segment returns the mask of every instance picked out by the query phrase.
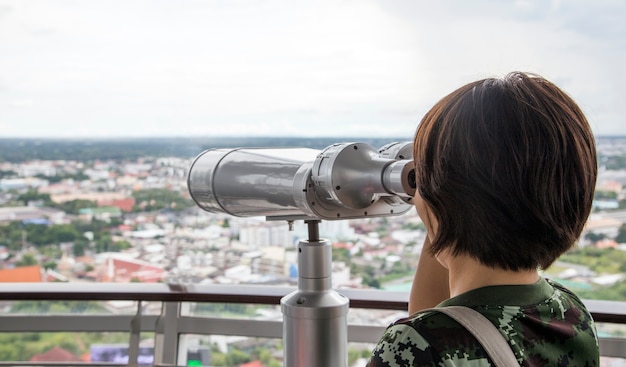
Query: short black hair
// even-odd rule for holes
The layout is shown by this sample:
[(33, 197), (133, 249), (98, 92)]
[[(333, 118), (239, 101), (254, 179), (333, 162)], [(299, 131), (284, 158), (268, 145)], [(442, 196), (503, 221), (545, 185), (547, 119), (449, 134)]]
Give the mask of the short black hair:
[(465, 254), (473, 257), (487, 266), (511, 270), (547, 268), (562, 254), (573, 246), (581, 233), (591, 210), (597, 174), (597, 160), (594, 138), (586, 117), (573, 99), (552, 83), (537, 75), (514, 71), (503, 78), (489, 78), (467, 84), (442, 99), (424, 116), (415, 134), (414, 149), (417, 189), (438, 222), (438, 230), (431, 244), (432, 255), (447, 249), (454, 255)]

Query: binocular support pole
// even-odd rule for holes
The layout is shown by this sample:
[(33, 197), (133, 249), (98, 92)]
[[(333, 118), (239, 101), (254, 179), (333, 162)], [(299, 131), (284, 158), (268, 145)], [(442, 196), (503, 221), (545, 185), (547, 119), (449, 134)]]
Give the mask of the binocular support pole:
[(349, 307), (349, 300), (344, 296), (331, 289), (332, 273), (332, 249), (330, 241), (319, 238), (319, 220), (306, 221), (308, 228), (308, 240), (301, 240), (298, 245), (298, 290), (284, 296), (281, 300), (281, 308), (283, 315), (283, 333), (284, 367), (325, 367), (329, 366), (347, 367), (347, 315)]

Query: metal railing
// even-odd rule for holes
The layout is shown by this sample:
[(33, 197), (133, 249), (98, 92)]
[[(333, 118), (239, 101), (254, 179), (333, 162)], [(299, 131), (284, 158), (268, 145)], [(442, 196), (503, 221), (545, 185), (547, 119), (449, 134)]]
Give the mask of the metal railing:
[[(173, 366), (181, 364), (178, 357), (181, 348), (179, 336), (185, 334), (241, 336), (280, 339), (282, 335), (282, 320), (242, 319), (185, 315), (182, 308), (190, 302), (271, 305), (278, 306), (282, 297), (296, 289), (287, 287), (244, 285), (179, 285), (132, 283), (1, 283), (0, 288), (0, 301), (136, 301), (134, 314), (45, 314), (41, 315), (25, 314), (0, 314), (0, 332), (122, 332), (128, 334), (129, 364), (136, 365), (140, 344), (140, 333), (154, 333), (154, 366)], [(338, 291), (349, 298), (351, 309), (391, 310), (406, 311), (409, 294), (401, 292), (355, 289), (343, 289)], [(596, 322), (626, 325), (626, 302), (584, 300)], [(376, 343), (385, 329), (385, 325), (364, 325), (348, 324), (348, 342)], [(626, 358), (626, 339), (601, 337), (600, 342), (600, 352), (603, 357)], [(0, 365), (46, 366), (74, 366), (82, 363), (55, 363), (0, 361)], [(147, 302), (159, 302), (161, 306), (160, 314), (144, 314), (143, 309)], [(83, 363), (90, 366), (114, 366), (127, 364), (103, 363)]]

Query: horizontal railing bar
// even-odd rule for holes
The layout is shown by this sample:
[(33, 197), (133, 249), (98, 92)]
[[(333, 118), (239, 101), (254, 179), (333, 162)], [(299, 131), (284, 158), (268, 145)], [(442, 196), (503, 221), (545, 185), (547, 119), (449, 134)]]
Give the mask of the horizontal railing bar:
[(180, 333), (199, 334), (207, 334), (208, 330), (213, 335), (218, 335), (239, 336), (243, 335), (252, 337), (275, 338), (282, 338), (282, 329), (283, 325), (282, 321), (259, 320), (251, 319), (234, 319), (212, 318), (190, 317), (181, 317), (177, 319), (178, 323), (178, 329)]
[(626, 302), (597, 300), (582, 300), (592, 314), (595, 322), (617, 323), (622, 324), (626, 324)]
[[(196, 302), (259, 304), (279, 305), (282, 297), (294, 291), (295, 287), (285, 287), (254, 285), (173, 285), (157, 283), (71, 283), (0, 283), (0, 300), (100, 300), (104, 301), (113, 300)], [(408, 293), (365, 289), (339, 289), (338, 292), (346, 296), (350, 301), (350, 308), (406, 310), (408, 303)], [(584, 300), (596, 322), (602, 322), (626, 324), (626, 302), (594, 300)]]
[[(160, 283), (69, 283), (0, 283), (0, 300), (107, 300), (199, 302), (215, 302), (265, 304), (279, 304), (282, 297), (296, 290), (296, 287), (248, 285), (171, 285)], [(406, 309), (408, 304), (408, 293), (400, 292), (374, 290), (340, 289), (338, 292), (350, 297), (351, 307), (360, 308), (393, 309)]]
[[(106, 315), (77, 315), (73, 316), (61, 315), (50, 315), (46, 316), (36, 315), (31, 316), (21, 315), (16, 316), (2, 315), (0, 319), (0, 332), (129, 332), (132, 316)], [(208, 332), (213, 335), (246, 336), (268, 338), (282, 338), (283, 320), (230, 319), (224, 318), (190, 317), (177, 317), (177, 329), (180, 334), (197, 334), (204, 335)], [(349, 324), (348, 337), (351, 342), (368, 342), (375, 343), (385, 330), (385, 326), (377, 326), (355, 325)], [(141, 316), (141, 332), (155, 332), (158, 315)]]
[(341, 289), (337, 291), (348, 298), (350, 302), (350, 308), (378, 309), (407, 311), (408, 307), (408, 292), (389, 291), (369, 289)]
[(377, 343), (380, 339), (384, 332), (386, 328), (385, 326), (354, 325), (349, 325), (348, 330), (348, 338), (349, 342), (366, 343)]
[[(46, 315), (26, 315), (2, 314), (0, 317), (0, 332), (110, 332), (124, 332), (128, 333), (130, 330), (130, 324), (135, 315), (58, 315), (54, 314)], [(143, 315), (141, 318), (141, 331), (150, 332), (155, 330), (156, 326), (156, 322), (159, 316), (155, 315)]]
[(64, 283), (0, 283), (0, 300), (100, 300), (105, 301), (112, 300), (194, 302), (213, 302), (236, 303), (265, 304), (278, 304), (281, 297), (296, 289), (289, 287), (282, 287), (247, 285), (170, 285), (162, 283), (94, 283), (66, 282)]

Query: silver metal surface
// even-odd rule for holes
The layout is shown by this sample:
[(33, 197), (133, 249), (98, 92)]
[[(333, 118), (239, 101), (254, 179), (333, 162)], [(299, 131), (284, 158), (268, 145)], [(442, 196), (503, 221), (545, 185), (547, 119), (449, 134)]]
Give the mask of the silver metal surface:
[(384, 158), (390, 159), (405, 160), (410, 159), (413, 155), (413, 142), (394, 142), (387, 144), (379, 149), (380, 156)]
[(269, 219), (278, 218), (300, 219), (304, 218), (333, 220), (377, 216), (399, 215), (411, 209), (411, 202), (414, 191), (407, 176), (412, 172), (413, 164), (409, 157), (405, 159), (405, 155), (410, 153), (406, 143), (391, 143), (380, 151), (365, 143), (341, 143), (332, 145), (321, 151), (304, 148), (244, 148), (208, 150), (200, 154), (194, 161), (190, 168), (187, 181), (190, 195), (199, 207), (210, 212), (221, 212), (236, 216), (265, 216)]
[(312, 170), (312, 179), (319, 197), (324, 203), (335, 204), (350, 209), (364, 209), (374, 203), (382, 194), (387, 192), (381, 179), (384, 168), (393, 160), (381, 158), (377, 150), (367, 144), (359, 143), (334, 144), (327, 148), (318, 156)]
[[(281, 308), (283, 315), (284, 367), (315, 367), (326, 366), (347, 367), (347, 353), (348, 333), (347, 316), (349, 308), (349, 299), (331, 289), (332, 271), (332, 249), (330, 241), (322, 239), (298, 242), (298, 290), (291, 293), (281, 299)], [(317, 239), (315, 231), (316, 226), (309, 225), (310, 238)]]
[(314, 160), (319, 151), (310, 149), (300, 148), (267, 149), (263, 148), (242, 148), (229, 150), (222, 149), (205, 151), (196, 158), (189, 171), (188, 180), (188, 188), (193, 199), (200, 208), (210, 212), (223, 212), (236, 216), (300, 215), (302, 211), (297, 207), (293, 197), (294, 176), (302, 164)]

